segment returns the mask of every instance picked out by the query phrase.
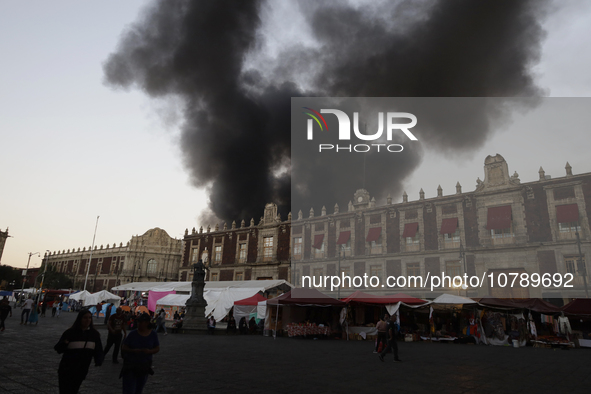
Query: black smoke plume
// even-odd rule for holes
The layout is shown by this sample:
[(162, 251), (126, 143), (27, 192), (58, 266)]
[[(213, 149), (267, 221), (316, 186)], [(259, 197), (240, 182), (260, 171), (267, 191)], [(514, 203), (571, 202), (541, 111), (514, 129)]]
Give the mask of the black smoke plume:
[[(333, 1), (299, 3), (299, 11), (304, 15), (315, 40), (313, 48), (297, 45), (283, 48), (273, 64), (263, 70), (246, 69), (247, 56), (258, 51), (263, 40), (261, 14), (271, 3), (259, 1), (158, 0), (144, 10), (137, 21), (123, 34), (117, 49), (104, 64), (105, 79), (110, 86), (141, 89), (152, 97), (178, 96), (184, 105), (181, 144), (184, 162), (195, 186), (208, 188), (211, 210), (217, 218), (229, 221), (259, 217), (266, 202), (277, 202), (284, 218), (290, 207), (290, 99), (301, 96), (384, 97), (452, 96), (469, 97), (504, 96), (538, 96), (544, 92), (534, 83), (531, 69), (538, 62), (544, 33), (540, 24), (544, 16), (545, 2), (534, 0), (462, 0), (375, 2), (358, 5)], [(473, 149), (480, 146), (492, 131), (485, 119), (490, 109), (474, 110), (468, 124), (482, 126), (477, 130), (455, 130), (456, 135), (432, 135), (448, 151)], [(374, 195), (382, 196), (386, 191), (399, 194), (402, 181), (421, 163), (420, 150), (401, 157), (387, 179), (368, 177), (365, 187)], [(336, 182), (329, 196), (323, 193), (322, 200), (310, 192), (318, 181), (305, 176), (294, 188), (294, 195), (314, 207), (347, 201), (354, 191)], [(368, 155), (367, 165), (380, 166), (379, 159)], [(299, 83), (302, 75), (310, 76), (308, 87)], [(318, 174), (318, 167), (310, 167), (311, 172)]]

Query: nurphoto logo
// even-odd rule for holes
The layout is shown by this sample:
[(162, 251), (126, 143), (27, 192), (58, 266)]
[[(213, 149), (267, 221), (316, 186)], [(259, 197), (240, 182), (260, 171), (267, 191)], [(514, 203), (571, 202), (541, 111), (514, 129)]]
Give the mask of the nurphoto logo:
[[(400, 131), (413, 142), (418, 140), (413, 133), (409, 130), (417, 124), (417, 120), (416, 116), (410, 113), (402, 112), (378, 112), (378, 129), (374, 134), (361, 133), (359, 125), (359, 112), (353, 112), (353, 133), (356, 138), (363, 141), (375, 141), (381, 138), (386, 129), (386, 140), (391, 142), (395, 131)], [(351, 141), (351, 122), (349, 117), (345, 112), (335, 109), (320, 109), (320, 112), (308, 107), (302, 107), (308, 111), (302, 112), (310, 117), (307, 121), (307, 140), (314, 140), (314, 121), (322, 132), (328, 132), (328, 126), (323, 114), (332, 114), (337, 117), (338, 125), (338, 137), (339, 141)], [(373, 149), (380, 153), (382, 147), (384, 151), (395, 153), (402, 152), (404, 148), (401, 144), (390, 144), (380, 143), (347, 145), (331, 144), (324, 144), (319, 144), (319, 152), (328, 151), (332, 150), (336, 152), (344, 151), (362, 153), (368, 152)], [(411, 122), (400, 123), (400, 119), (406, 119)]]

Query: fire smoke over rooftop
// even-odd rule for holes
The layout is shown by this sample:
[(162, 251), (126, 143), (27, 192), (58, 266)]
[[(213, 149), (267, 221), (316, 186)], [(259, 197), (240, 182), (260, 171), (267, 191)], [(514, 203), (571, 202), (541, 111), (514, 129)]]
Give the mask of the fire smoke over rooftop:
[[(275, 201), (284, 217), (290, 209), (291, 188), (290, 135), (290, 98), (305, 96), (382, 97), (454, 96), (467, 97), (539, 96), (544, 92), (535, 84), (531, 69), (539, 61), (541, 44), (545, 34), (540, 24), (545, 12), (545, 1), (467, 1), (454, 0), (345, 3), (334, 1), (292, 3), (295, 12), (302, 16), (313, 43), (289, 43), (277, 49), (274, 56), (259, 56), (269, 33), (264, 27), (266, 12), (274, 4), (261, 1), (218, 1), (158, 0), (145, 9), (134, 24), (124, 31), (117, 48), (104, 63), (105, 81), (112, 87), (139, 88), (153, 98), (175, 97), (181, 100), (183, 119), (180, 142), (184, 163), (195, 186), (208, 188), (211, 212), (219, 219), (230, 221), (259, 217), (266, 202)], [(467, 116), (466, 127), (445, 135), (435, 133), (424, 137), (424, 147), (437, 146), (451, 152), (471, 150), (481, 146), (493, 129), (487, 119), (500, 108), (473, 108)], [(401, 192), (401, 183), (421, 162), (421, 152), (417, 150), (404, 154), (388, 176), (389, 183), (368, 177), (365, 186), (375, 196)], [(354, 190), (336, 184), (330, 196), (317, 201), (312, 193), (304, 198), (312, 206), (328, 205), (350, 197)], [(295, 185), (295, 192), (312, 189), (318, 180), (305, 178), (306, 185)], [(368, 158), (368, 165), (380, 166), (380, 157)], [(271, 33), (281, 37), (281, 30)]]

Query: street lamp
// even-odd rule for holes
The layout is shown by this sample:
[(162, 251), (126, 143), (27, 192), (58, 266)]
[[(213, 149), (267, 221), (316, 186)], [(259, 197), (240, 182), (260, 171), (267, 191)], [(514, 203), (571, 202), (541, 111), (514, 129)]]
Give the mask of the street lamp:
[(578, 262), (577, 266), (578, 265), (577, 269), (579, 274), (583, 276), (586, 298), (589, 298), (588, 288), (587, 283), (587, 279), (586, 264), (583, 262), (581, 248), (581, 243), (579, 233), (577, 229), (576, 233), (577, 243), (579, 254)]
[[(344, 253), (344, 246), (345, 245), (341, 244), (339, 249), (338, 250), (338, 275), (341, 276), (341, 254), (342, 250)], [(339, 281), (338, 294), (337, 299), (341, 300), (340, 299), (340, 295), (341, 287), (342, 284), (341, 281)], [(343, 252), (343, 256), (344, 258), (344, 254)]]
[(98, 225), (99, 217), (101, 216), (97, 216), (95, 227), (92, 244), (89, 258), (84, 285), (84, 289), (82, 290), (86, 290), (86, 287), (88, 279), (89, 271), (92, 260), (92, 256), (94, 248), (96, 233)]
[(39, 302), (38, 301), (38, 298), (40, 295), (42, 291), (44, 279), (49, 261), (49, 255), (50, 251), (48, 250), (46, 250), (46, 259), (44, 269), (41, 280), (40, 285), (40, 291), (38, 295), (36, 295), (35, 299), (35, 303)]
[(23, 276), (22, 286), (21, 293), (21, 306), (22, 304), (24, 289), (24, 284), (28, 273), (29, 263), (30, 265), (30, 260), (33, 255), (40, 255), (40, 252), (34, 252), (36, 253), (29, 252), (29, 255), (27, 265), (25, 272), (25, 273)]
[[(463, 262), (464, 274), (467, 275), (466, 258), (465, 250), (461, 241), (460, 239), (460, 246), (459, 257), (462, 261)], [(467, 283), (463, 283), (462, 287), (466, 292), (466, 298), (467, 296), (467, 287), (468, 289)], [(467, 278), (467, 276), (464, 277)]]

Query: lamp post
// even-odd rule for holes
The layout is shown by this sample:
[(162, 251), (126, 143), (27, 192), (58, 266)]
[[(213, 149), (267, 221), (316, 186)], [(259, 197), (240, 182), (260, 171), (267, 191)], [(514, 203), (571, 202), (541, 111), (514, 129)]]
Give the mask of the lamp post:
[[(463, 264), (464, 274), (467, 275), (467, 271), (465, 255), (465, 250), (461, 241), (460, 239), (460, 245), (459, 258), (462, 260)], [(467, 298), (467, 291), (468, 287), (467, 283), (464, 283), (462, 286), (465, 291)], [(464, 277), (467, 278), (467, 276)]]
[(576, 233), (577, 243), (579, 255), (578, 262), (578, 267), (577, 267), (579, 275), (583, 276), (585, 292), (586, 294), (586, 298), (589, 298), (587, 279), (586, 265), (583, 261), (581, 249), (581, 243), (579, 233), (577, 229)]
[(42, 290), (44, 279), (49, 261), (49, 250), (46, 250), (46, 259), (42, 276), (40, 284), (40, 291), (35, 300), (36, 304), (38, 302), (38, 298)]
[(92, 244), (90, 253), (89, 260), (86, 272), (86, 276), (84, 284), (84, 289), (82, 290), (86, 290), (86, 287), (88, 279), (89, 271), (92, 260), (92, 255), (93, 253), (95, 240), (98, 223), (99, 217), (101, 216), (97, 216), (95, 227)]
[[(338, 275), (342, 274), (341, 273), (341, 252), (342, 246), (337, 250), (338, 254)], [(336, 298), (340, 300), (340, 296), (341, 284), (339, 280), (338, 294)]]
[(24, 284), (28, 273), (29, 263), (30, 265), (30, 260), (33, 255), (40, 255), (40, 252), (36, 252), (34, 253), (30, 252), (29, 255), (27, 265), (25, 272), (25, 273), (23, 276), (21, 294), (21, 306), (22, 304), (24, 289)]

